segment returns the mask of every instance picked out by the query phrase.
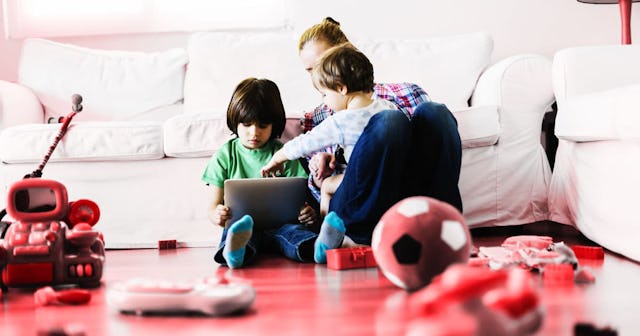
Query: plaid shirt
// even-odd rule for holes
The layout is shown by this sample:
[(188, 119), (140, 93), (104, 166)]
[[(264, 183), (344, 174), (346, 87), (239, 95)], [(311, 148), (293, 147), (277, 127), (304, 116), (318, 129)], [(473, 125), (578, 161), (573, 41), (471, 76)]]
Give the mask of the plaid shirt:
[[(404, 113), (410, 118), (413, 114), (414, 109), (420, 104), (431, 100), (426, 92), (418, 85), (410, 83), (386, 83), (384, 84), (375, 84), (374, 89), (374, 93), (378, 98), (387, 100), (393, 103)], [(324, 104), (317, 106), (313, 111), (305, 113), (300, 122), (304, 133), (309, 131), (335, 112)], [(320, 190), (313, 182), (312, 176), (310, 174), (308, 184), (310, 190), (315, 198), (319, 201), (320, 197)], [(333, 153), (336, 148), (326, 148), (325, 152)], [(307, 159), (311, 159), (310, 155)], [(335, 173), (342, 173), (341, 171)]]
[[(387, 100), (393, 103), (410, 118), (413, 114), (413, 110), (420, 104), (431, 100), (426, 92), (418, 85), (410, 83), (396, 83), (386, 84), (376, 84), (374, 87), (374, 93), (378, 98)], [(329, 116), (335, 113), (324, 104), (317, 106), (313, 111), (305, 113), (301, 121), (304, 133), (309, 131)]]

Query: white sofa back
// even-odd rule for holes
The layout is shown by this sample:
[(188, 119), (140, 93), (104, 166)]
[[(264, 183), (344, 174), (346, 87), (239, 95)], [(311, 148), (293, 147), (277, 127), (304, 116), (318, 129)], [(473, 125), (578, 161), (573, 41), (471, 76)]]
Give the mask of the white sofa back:
[[(232, 135), (225, 123), (226, 109), (235, 86), (246, 77), (269, 78), (278, 84), (290, 121), (284, 139), (295, 136), (299, 130), (297, 118), (321, 103), (321, 95), (315, 91), (298, 57), (297, 38), (292, 31), (231, 33), (203, 32), (191, 35), (186, 49), (174, 49), (153, 53), (95, 50), (38, 39), (25, 39), (18, 83), (30, 89), (45, 109), (35, 108), (29, 112), (20, 108), (20, 113), (36, 115), (27, 120), (45, 121), (50, 117), (65, 116), (69, 111), (71, 94), (80, 93), (84, 98), (84, 110), (73, 121), (95, 121), (99, 124), (72, 125), (63, 142), (52, 157), (51, 161), (123, 161), (172, 157), (208, 157)], [(468, 108), (468, 103), (481, 73), (489, 64), (493, 46), (492, 38), (483, 32), (462, 35), (406, 40), (365, 40), (353, 42), (372, 60), (376, 82), (413, 82), (423, 87), (434, 101), (445, 103), (458, 117), (463, 147), (488, 146), (496, 142), (500, 132), (496, 107)], [(57, 125), (24, 125), (0, 134), (0, 144), (11, 144), (0, 151), (0, 158), (5, 162), (37, 162), (57, 129)]]
[[(290, 32), (269, 32), (265, 33), (199, 33), (192, 35), (189, 41), (188, 50), (190, 60), (185, 81), (185, 114), (211, 113), (218, 117), (224, 117), (233, 88), (243, 79), (249, 77), (262, 77), (271, 79), (279, 86), (287, 114), (291, 116), (298, 116), (321, 103), (321, 97), (313, 88), (308, 75), (304, 70), (298, 57), (297, 37)], [(452, 111), (468, 107), (468, 102), (480, 74), (490, 62), (493, 45), (491, 37), (483, 32), (445, 37), (404, 40), (373, 40), (353, 41), (370, 59), (373, 65), (376, 82), (411, 82), (422, 86), (433, 100), (447, 104)]]
[(125, 120), (157, 120), (166, 119), (166, 113), (149, 113), (183, 100), (184, 69), (188, 61), (185, 49), (177, 48), (155, 53), (97, 50), (40, 39), (28, 39), (24, 41), (19, 69), (19, 83), (32, 89), (44, 107), (45, 113), (44, 118), (64, 116), (70, 112), (71, 96), (76, 93), (84, 96), (83, 111), (78, 115), (76, 120), (106, 121)]

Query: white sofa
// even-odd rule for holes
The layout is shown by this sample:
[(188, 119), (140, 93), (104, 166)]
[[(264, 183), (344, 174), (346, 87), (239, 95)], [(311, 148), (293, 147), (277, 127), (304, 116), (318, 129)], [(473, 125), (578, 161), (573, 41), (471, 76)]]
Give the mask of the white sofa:
[(640, 246), (636, 240), (640, 233), (640, 227), (635, 210), (638, 206), (638, 192), (640, 185), (640, 69), (637, 62), (640, 58), (640, 45), (609, 45), (571, 48), (559, 51), (553, 58), (553, 84), (558, 108), (555, 129), (555, 133), (559, 140), (549, 197), (551, 220), (575, 226), (588, 238), (608, 249), (640, 262)]
[[(70, 109), (70, 96), (76, 92), (84, 96), (84, 110), (75, 120), (45, 169), (43, 177), (60, 181), (68, 187), (70, 199), (90, 198), (101, 206), (102, 216), (96, 228), (104, 233), (107, 248), (154, 247), (158, 240), (176, 239), (179, 246), (209, 246), (217, 244), (221, 230), (208, 222), (209, 190), (199, 179), (210, 156), (230, 135), (225, 122), (226, 107), (235, 84), (248, 76), (274, 79), (280, 88), (289, 120), (285, 138), (291, 137), (299, 131), (298, 117), (321, 102), (297, 58), (297, 37), (290, 31), (273, 32), (215, 33), (194, 33), (185, 48), (152, 53), (94, 50), (35, 39), (24, 40), (18, 83), (0, 82), (0, 183), (4, 188), (36, 168), (59, 126), (45, 123), (48, 117), (66, 115)], [(541, 120), (553, 100), (550, 76), (551, 61), (539, 55), (518, 55), (490, 65), (493, 46), (492, 38), (483, 32), (462, 35), (406, 40), (353, 41), (372, 59), (377, 82), (414, 82), (422, 86), (435, 101), (446, 103), (457, 117), (464, 148), (460, 181), (465, 217), (470, 227), (523, 224), (548, 219), (547, 196), (550, 171), (540, 140)]]

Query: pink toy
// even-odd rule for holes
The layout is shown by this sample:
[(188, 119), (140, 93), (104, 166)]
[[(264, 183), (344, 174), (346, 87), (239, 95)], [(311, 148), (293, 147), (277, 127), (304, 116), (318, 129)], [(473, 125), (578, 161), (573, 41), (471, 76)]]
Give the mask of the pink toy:
[(435, 278), (431, 284), (411, 296), (411, 308), (415, 318), (409, 326), (408, 335), (450, 335), (451, 325), (459, 323), (460, 332), (454, 335), (528, 335), (534, 333), (540, 326), (543, 318), (539, 297), (533, 287), (530, 272), (519, 268), (508, 270), (493, 271), (487, 268), (481, 268), (462, 265), (452, 265), (444, 272)]
[(507, 238), (500, 246), (478, 247), (478, 258), (481, 260), (473, 260), (471, 264), (478, 265), (485, 263), (492, 269), (502, 269), (516, 266), (531, 269), (537, 269), (541, 270), (545, 265), (552, 264), (568, 264), (573, 266), (577, 265), (577, 260), (571, 248), (561, 242), (554, 243), (551, 237), (541, 236), (524, 235), (522, 236), (515, 236)]
[[(7, 287), (27, 287), (49, 285), (75, 284), (88, 287), (99, 286), (104, 262), (104, 244), (102, 234), (91, 229), (99, 218), (99, 207), (91, 200), (80, 200), (69, 203), (66, 187), (59, 182), (52, 180), (41, 179), (42, 171), (58, 143), (65, 134), (71, 120), (75, 114), (82, 110), (80, 95), (73, 95), (73, 110), (68, 116), (63, 118), (63, 124), (38, 169), (9, 187), (6, 212), (16, 221), (9, 224), (0, 247), (0, 285), (3, 290)], [(4, 209), (0, 217), (4, 217)]]
[(80, 289), (70, 289), (58, 291), (57, 292), (51, 287), (47, 286), (37, 290), (34, 294), (34, 298), (36, 305), (43, 306), (57, 304), (79, 305), (88, 303), (91, 299), (91, 294), (88, 290)]
[(351, 248), (343, 248), (327, 250), (326, 254), (327, 258), (327, 268), (336, 270), (375, 267), (377, 266), (371, 247), (353, 247)]
[(441, 273), (452, 263), (467, 263), (471, 246), (471, 236), (463, 218), (457, 209), (446, 203), (427, 197), (416, 196), (404, 199), (393, 206), (383, 215), (373, 232), (372, 243), (373, 252), (377, 263), (384, 274), (392, 283), (404, 289), (411, 291), (419, 289), (429, 283), (433, 277)]
[(229, 282), (225, 280), (209, 279), (194, 283), (183, 283), (146, 279), (132, 279), (128, 281), (116, 283), (110, 286), (107, 291), (107, 301), (110, 306), (119, 311), (125, 313), (132, 312), (140, 315), (147, 314), (171, 314), (198, 313), (213, 316), (221, 316), (248, 309), (254, 301), (256, 294), (254, 288), (248, 284)]

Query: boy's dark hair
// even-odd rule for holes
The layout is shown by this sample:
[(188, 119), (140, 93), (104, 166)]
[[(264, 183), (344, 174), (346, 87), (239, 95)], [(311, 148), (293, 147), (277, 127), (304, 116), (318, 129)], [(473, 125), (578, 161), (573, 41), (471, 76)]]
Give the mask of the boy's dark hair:
[(250, 123), (257, 122), (260, 124), (271, 124), (272, 128), (271, 139), (279, 138), (283, 133), (286, 121), (285, 110), (281, 98), (280, 92), (276, 84), (272, 81), (267, 79), (247, 78), (238, 84), (234, 91), (227, 109), (227, 126), (237, 137), (237, 125), (241, 123)]
[(372, 64), (366, 56), (349, 43), (342, 44), (328, 49), (322, 56), (314, 68), (312, 73), (314, 85), (327, 88), (335, 91), (339, 85), (346, 86), (349, 93), (361, 91), (364, 92), (372, 92), (374, 87), (374, 73)]

